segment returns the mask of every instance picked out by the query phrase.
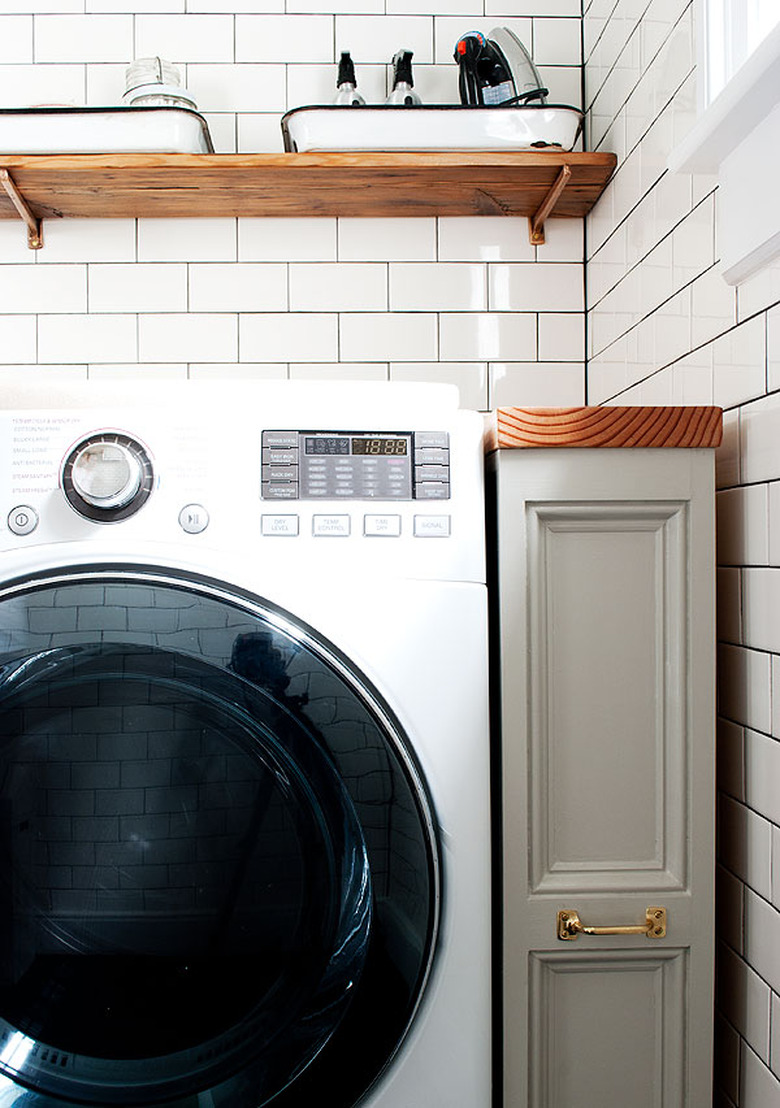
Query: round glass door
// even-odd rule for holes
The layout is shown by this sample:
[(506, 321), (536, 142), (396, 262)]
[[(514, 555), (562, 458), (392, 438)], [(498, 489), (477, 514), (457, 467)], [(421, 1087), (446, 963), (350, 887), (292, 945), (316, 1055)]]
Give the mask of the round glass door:
[(10, 585), (0, 592), (0, 1095), (3, 1105), (212, 1105), (216, 1108), (302, 1108), (323, 1099), (332, 1108), (355, 1104), (392, 1057), (411, 1020), (430, 967), (437, 926), (440, 874), (432, 811), (412, 753), (391, 714), (346, 660), (312, 631), (254, 598), (235, 595), (216, 583), (130, 569), (119, 572), (72, 572)]

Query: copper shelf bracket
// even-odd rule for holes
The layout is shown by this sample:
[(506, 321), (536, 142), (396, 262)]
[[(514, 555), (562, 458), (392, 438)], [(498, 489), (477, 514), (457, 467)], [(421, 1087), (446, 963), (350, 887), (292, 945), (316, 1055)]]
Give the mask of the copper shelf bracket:
[(571, 176), (571, 168), (564, 163), (557, 177), (534, 216), (528, 216), (529, 228), (529, 238), (532, 245), (543, 245), (545, 241), (544, 225), (545, 221), (552, 211)]
[(18, 189), (9, 171), (5, 169), (0, 169), (0, 183), (9, 197), (21, 218), (27, 226), (28, 238), (28, 245), (30, 249), (41, 249), (43, 245), (42, 221), (34, 216), (24, 198)]

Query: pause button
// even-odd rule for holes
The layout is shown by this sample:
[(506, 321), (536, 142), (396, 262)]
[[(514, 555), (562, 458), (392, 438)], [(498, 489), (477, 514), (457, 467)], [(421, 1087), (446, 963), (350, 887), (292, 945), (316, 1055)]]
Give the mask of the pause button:
[(178, 519), (181, 527), (185, 533), (192, 534), (197, 534), (203, 532), (209, 524), (209, 515), (206, 509), (200, 504), (188, 504), (180, 511)]

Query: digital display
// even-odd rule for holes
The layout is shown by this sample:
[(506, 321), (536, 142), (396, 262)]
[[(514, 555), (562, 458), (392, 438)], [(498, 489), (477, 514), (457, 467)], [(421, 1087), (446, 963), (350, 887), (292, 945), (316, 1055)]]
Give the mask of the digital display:
[(407, 456), (407, 438), (364, 437), (366, 438), (352, 438), (352, 454), (357, 455), (363, 455), (390, 457)]
[(341, 436), (315, 436), (305, 438), (305, 453), (308, 455), (347, 455), (350, 453), (349, 446), (349, 438)]

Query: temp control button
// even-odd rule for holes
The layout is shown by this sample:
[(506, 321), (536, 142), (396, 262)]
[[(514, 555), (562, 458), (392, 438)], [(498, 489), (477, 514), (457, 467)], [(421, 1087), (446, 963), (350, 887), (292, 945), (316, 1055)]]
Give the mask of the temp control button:
[(37, 512), (32, 508), (26, 505), (19, 505), (11, 510), (7, 518), (8, 527), (13, 534), (20, 536), (28, 535), (34, 531), (38, 525), (39, 519)]
[(451, 524), (451, 519), (449, 515), (416, 515), (414, 518), (414, 535), (417, 537), (432, 537), (436, 538), (449, 537)]
[(377, 514), (366, 514), (364, 517), (364, 535), (375, 537), (398, 537), (401, 533), (401, 516), (393, 514), (389, 515)]
[(351, 517), (348, 515), (315, 515), (313, 517), (313, 535), (317, 537), (348, 537), (351, 532)]

